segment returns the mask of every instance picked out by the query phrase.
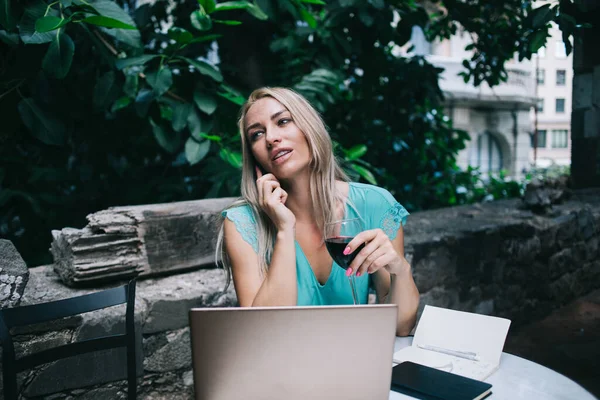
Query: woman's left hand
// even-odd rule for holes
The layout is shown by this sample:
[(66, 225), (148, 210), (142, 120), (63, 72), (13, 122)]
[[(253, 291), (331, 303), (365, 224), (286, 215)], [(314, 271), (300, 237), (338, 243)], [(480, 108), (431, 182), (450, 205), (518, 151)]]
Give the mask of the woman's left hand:
[(356, 271), (356, 276), (360, 276), (366, 273), (373, 273), (384, 267), (390, 274), (396, 275), (400, 275), (410, 267), (406, 259), (397, 252), (388, 236), (380, 229), (373, 229), (364, 231), (355, 236), (349, 243), (344, 251), (345, 256), (355, 251), (364, 243), (364, 246), (358, 253), (351, 264), (346, 273), (349, 276)]

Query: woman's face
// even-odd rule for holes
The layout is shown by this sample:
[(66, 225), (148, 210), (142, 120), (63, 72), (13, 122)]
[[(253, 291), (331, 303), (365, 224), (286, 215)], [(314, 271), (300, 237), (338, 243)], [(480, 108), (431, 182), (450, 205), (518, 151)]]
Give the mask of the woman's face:
[(304, 134), (297, 126), (293, 120), (291, 114), (281, 103), (270, 97), (265, 97), (255, 102), (250, 108), (245, 116), (246, 136), (255, 159), (267, 173), (272, 173), (279, 179), (288, 179), (307, 170), (311, 160), (311, 156), (307, 140)]

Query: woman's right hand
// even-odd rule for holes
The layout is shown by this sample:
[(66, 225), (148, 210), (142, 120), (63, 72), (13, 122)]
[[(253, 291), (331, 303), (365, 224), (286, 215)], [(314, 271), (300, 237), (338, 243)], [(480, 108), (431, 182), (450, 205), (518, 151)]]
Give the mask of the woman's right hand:
[(256, 181), (259, 198), (259, 205), (272, 221), (278, 231), (282, 231), (295, 228), (295, 217), (291, 210), (284, 205), (287, 199), (287, 193), (281, 187), (280, 183), (274, 175), (270, 173), (263, 175), (257, 166), (256, 171), (258, 179)]

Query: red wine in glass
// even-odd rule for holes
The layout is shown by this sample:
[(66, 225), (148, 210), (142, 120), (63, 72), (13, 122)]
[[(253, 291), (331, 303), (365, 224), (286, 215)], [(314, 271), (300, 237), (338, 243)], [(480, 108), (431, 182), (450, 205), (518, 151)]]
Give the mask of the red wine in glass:
[[(347, 270), (356, 256), (364, 246), (363, 244), (348, 255), (343, 254), (346, 247), (353, 238), (364, 230), (364, 226), (361, 219), (356, 218), (334, 221), (325, 225), (325, 241), (328, 252), (337, 265)], [(355, 287), (355, 271), (351, 271), (354, 273), (348, 277), (350, 287), (354, 304), (359, 304), (358, 296)]]
[(344, 269), (348, 268), (356, 256), (364, 246), (364, 243), (360, 246), (354, 251), (348, 255), (344, 255), (343, 253), (346, 247), (354, 237), (343, 236), (339, 236), (326, 239), (325, 242), (329, 253), (337, 264)]

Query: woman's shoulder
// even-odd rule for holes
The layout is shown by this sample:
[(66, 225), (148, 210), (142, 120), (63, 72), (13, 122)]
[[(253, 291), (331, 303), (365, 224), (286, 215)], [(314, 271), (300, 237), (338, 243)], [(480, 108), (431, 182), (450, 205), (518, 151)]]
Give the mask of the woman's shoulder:
[(255, 252), (258, 252), (258, 243), (256, 225), (256, 221), (250, 205), (241, 201), (235, 203), (230, 207), (222, 211), (222, 216), (231, 221), (244, 240), (251, 245)]
[(251, 206), (247, 203), (243, 202), (237, 202), (232, 205), (226, 209), (221, 212), (222, 217), (226, 217), (236, 223), (236, 219), (243, 218), (250, 219), (254, 222), (254, 217)]
[(375, 185), (355, 182), (350, 182), (349, 185), (354, 194), (365, 199), (369, 201), (377, 201), (386, 202), (390, 204), (395, 204), (397, 202), (393, 195), (387, 190), (381, 187)]

